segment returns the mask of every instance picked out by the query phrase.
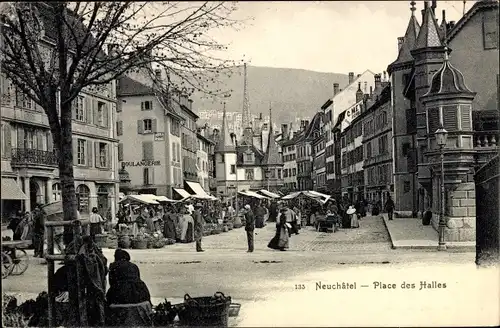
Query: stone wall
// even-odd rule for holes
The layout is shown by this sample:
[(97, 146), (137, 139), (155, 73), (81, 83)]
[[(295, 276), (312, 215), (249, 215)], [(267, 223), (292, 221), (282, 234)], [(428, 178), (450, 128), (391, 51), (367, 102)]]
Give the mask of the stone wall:
[[(472, 182), (463, 182), (459, 184), (447, 184), (445, 187), (446, 200), (445, 209), (445, 219), (446, 223), (445, 234), (445, 242), (466, 242), (475, 241), (476, 227), (476, 205), (475, 184)], [(434, 206), (432, 225), (437, 231), (439, 222), (439, 209)], [(439, 192), (438, 188), (435, 192)]]

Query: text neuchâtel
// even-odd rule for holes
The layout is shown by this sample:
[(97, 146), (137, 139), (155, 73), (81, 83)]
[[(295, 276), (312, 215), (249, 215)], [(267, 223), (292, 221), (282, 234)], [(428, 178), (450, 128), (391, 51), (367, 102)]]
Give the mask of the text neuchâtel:
[[(447, 284), (442, 282), (434, 281), (426, 281), (422, 280), (417, 283), (413, 282), (408, 282), (404, 281), (401, 283), (387, 283), (379, 281), (374, 281), (371, 285), (372, 289), (379, 290), (392, 290), (401, 289), (405, 290), (416, 289), (420, 290), (439, 289), (443, 289), (447, 288)], [(315, 284), (316, 287), (315, 290), (353, 290), (357, 289), (357, 282), (346, 282), (324, 283), (320, 281)], [(368, 285), (361, 285), (361, 287), (371, 287)]]
[(349, 282), (337, 282), (333, 284), (324, 284), (320, 281), (321, 282), (316, 282), (316, 290), (339, 290), (356, 289), (356, 282), (353, 283)]

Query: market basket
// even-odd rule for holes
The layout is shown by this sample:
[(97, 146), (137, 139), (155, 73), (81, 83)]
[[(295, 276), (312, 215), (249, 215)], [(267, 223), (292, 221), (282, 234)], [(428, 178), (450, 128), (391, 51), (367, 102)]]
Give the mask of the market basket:
[(191, 298), (187, 293), (184, 298), (184, 303), (178, 314), (181, 325), (186, 326), (210, 326), (227, 327), (228, 325), (229, 310), (231, 302), (231, 297), (226, 297), (222, 292), (217, 292), (212, 296)]

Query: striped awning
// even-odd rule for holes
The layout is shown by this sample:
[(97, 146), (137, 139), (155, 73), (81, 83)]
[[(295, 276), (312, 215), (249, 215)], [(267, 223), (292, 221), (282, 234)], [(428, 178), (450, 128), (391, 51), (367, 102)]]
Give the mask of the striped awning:
[(10, 178), (2, 178), (1, 181), (1, 199), (4, 200), (27, 200), (28, 198), (24, 192), (21, 189), (15, 180)]

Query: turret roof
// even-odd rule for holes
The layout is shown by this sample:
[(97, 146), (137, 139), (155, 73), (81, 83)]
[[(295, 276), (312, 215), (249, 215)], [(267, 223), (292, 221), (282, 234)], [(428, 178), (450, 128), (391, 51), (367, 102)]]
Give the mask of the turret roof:
[(226, 109), (224, 104), (223, 112), (223, 116), (222, 125), (220, 133), (220, 137), (215, 147), (215, 152), (236, 152), (235, 147), (232, 141), (231, 134), (230, 134), (226, 116)]
[(416, 41), (415, 49), (420, 49), (432, 47), (442, 47), (442, 44), (439, 31), (440, 29), (436, 21), (433, 11), (432, 7), (428, 6), (425, 10), (421, 28)]
[(267, 147), (262, 163), (269, 166), (274, 165), (283, 165), (283, 160), (281, 154), (280, 154), (278, 146), (275, 139), (275, 135), (273, 130), (273, 126), (271, 116), (271, 109), (270, 112), (270, 127), (268, 139), (268, 143)]

